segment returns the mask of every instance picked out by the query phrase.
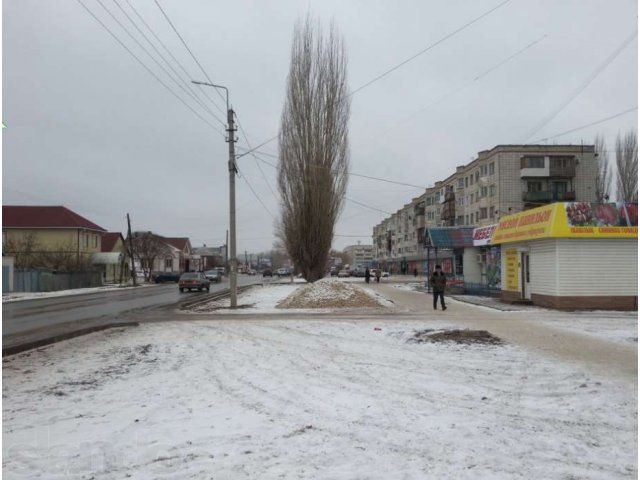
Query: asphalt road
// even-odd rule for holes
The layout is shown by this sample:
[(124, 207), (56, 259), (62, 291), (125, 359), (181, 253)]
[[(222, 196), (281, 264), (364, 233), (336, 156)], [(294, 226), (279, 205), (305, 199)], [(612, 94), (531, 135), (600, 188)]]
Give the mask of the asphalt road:
[[(3, 338), (24, 334), (28, 332), (45, 330), (49, 327), (54, 327), (64, 324), (95, 324), (97, 319), (102, 323), (109, 322), (122, 313), (138, 309), (151, 309), (173, 305), (186, 298), (206, 294), (207, 292), (180, 293), (176, 284), (172, 283), (136, 289), (126, 289), (89, 294), (44, 298), (2, 303), (2, 318)], [(238, 286), (264, 282), (262, 276), (254, 276), (238, 275)], [(229, 287), (229, 281), (227, 277), (222, 283), (211, 285), (211, 292), (222, 290)]]

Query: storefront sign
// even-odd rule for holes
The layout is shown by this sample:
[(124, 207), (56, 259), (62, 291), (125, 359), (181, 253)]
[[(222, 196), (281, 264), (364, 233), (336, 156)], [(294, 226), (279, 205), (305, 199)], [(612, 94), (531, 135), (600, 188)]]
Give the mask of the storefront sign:
[(504, 217), (499, 223), (490, 242), (492, 244), (497, 244), (547, 238), (637, 238), (638, 234), (637, 219), (637, 204), (610, 203), (604, 204), (580, 202), (555, 203)]
[(514, 291), (519, 291), (518, 272), (518, 251), (515, 249), (509, 249), (504, 252), (505, 262), (505, 270), (506, 275), (505, 290)]
[(498, 224), (493, 225), (487, 226), (474, 229), (473, 234), (473, 246), (484, 246), (488, 245), (495, 230)]

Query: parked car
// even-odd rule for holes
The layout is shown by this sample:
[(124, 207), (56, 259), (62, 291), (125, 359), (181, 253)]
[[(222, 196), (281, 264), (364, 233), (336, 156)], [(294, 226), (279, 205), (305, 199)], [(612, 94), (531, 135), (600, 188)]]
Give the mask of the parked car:
[(222, 277), (221, 273), (217, 270), (209, 270), (204, 272), (205, 277), (211, 282), (219, 283), (222, 281)]
[(153, 275), (153, 280), (155, 283), (174, 282), (178, 282), (180, 278), (180, 274), (172, 272), (159, 272), (154, 274)]
[(266, 269), (261, 273), (263, 273), (263, 277), (272, 277), (273, 275), (272, 271), (270, 269)]
[(276, 273), (278, 276), (279, 277), (283, 276), (287, 276), (291, 275), (291, 273), (288, 269), (284, 268), (279, 268), (276, 272)]
[(248, 275), (256, 275), (257, 273), (257, 271), (255, 269), (251, 269), (247, 271)]
[(189, 272), (182, 275), (179, 280), (179, 288), (180, 292), (184, 292), (185, 289), (191, 290), (194, 289), (201, 291), (206, 288), (207, 293), (210, 289), (210, 281), (206, 277), (204, 273), (198, 272)]
[(343, 278), (351, 276), (350, 275), (348, 271), (343, 269), (344, 270), (340, 270), (337, 275), (339, 278)]
[(391, 274), (387, 271), (383, 271), (381, 275), (383, 277), (389, 277), (390, 275)]
[(330, 268), (330, 276), (337, 276), (339, 272), (338, 268), (337, 268), (334, 266)]

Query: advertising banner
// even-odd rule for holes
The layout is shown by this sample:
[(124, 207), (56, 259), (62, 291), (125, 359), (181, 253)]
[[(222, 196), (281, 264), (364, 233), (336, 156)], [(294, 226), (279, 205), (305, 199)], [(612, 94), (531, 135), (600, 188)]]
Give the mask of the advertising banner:
[(545, 238), (638, 238), (637, 203), (608, 203), (604, 204), (581, 202), (563, 202), (548, 205), (507, 216), (500, 220), (491, 239), (490, 244), (498, 244)]
[(518, 270), (518, 251), (515, 249), (509, 249), (504, 252), (505, 260), (505, 290), (514, 291), (519, 291)]
[(491, 225), (474, 229), (473, 234), (473, 246), (484, 246), (488, 245), (498, 224)]

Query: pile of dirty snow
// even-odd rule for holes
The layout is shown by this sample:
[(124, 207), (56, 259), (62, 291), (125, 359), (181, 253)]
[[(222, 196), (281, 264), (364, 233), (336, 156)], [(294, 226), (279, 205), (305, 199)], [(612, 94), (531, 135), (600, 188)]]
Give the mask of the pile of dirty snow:
[(381, 308), (382, 306), (378, 301), (362, 289), (351, 284), (341, 282), (335, 279), (323, 279), (316, 282), (299, 288), (277, 305), (277, 308), (293, 309), (304, 308), (359, 308), (366, 307)]

